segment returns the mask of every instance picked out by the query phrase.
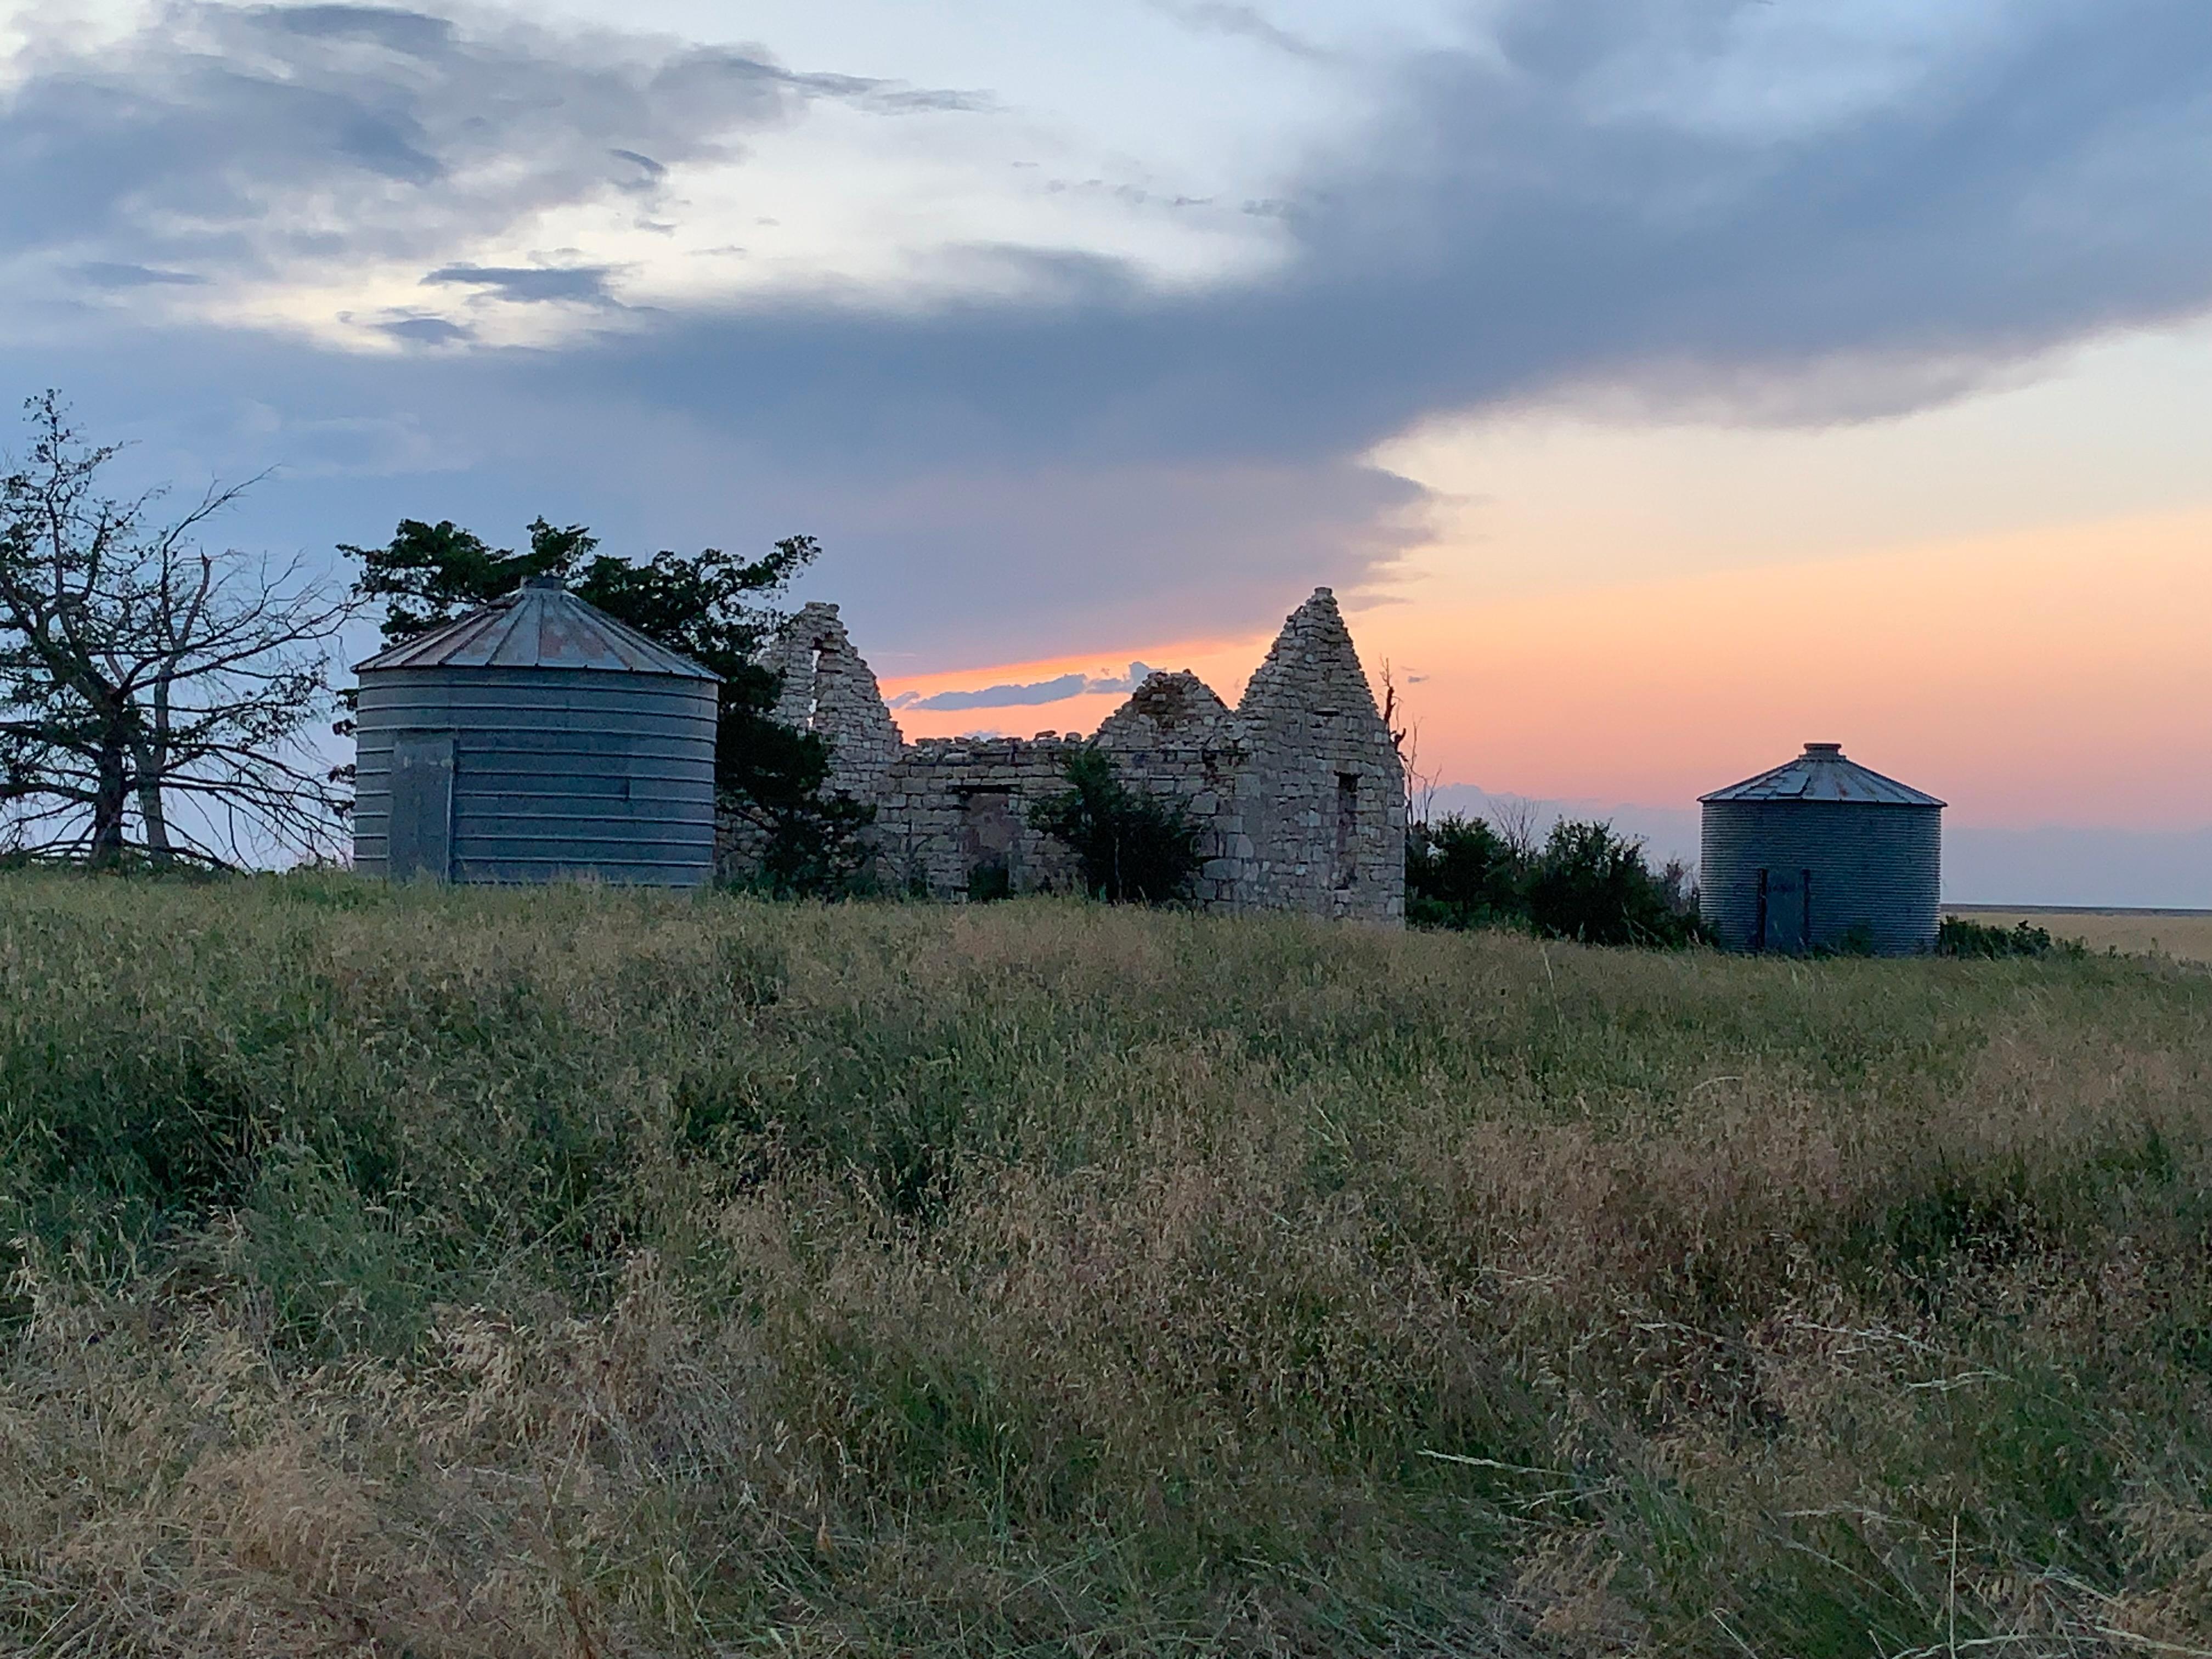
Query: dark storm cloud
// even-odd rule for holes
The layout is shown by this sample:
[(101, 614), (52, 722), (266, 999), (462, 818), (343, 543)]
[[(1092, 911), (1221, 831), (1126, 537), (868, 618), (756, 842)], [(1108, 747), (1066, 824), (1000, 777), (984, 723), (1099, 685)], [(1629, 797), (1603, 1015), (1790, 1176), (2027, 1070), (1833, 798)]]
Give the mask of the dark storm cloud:
[[(1985, 49), (1844, 121), (1783, 134), (1661, 114), (1607, 114), (1597, 94), (1657, 49), (1644, 5), (1547, 3), (1497, 40), (1502, 53), (1439, 54), (1408, 66), (1391, 115), (1354, 153), (1313, 173), (1290, 222), (1296, 254), (1277, 276), (1232, 289), (1162, 298), (1109, 262), (1034, 255), (1043, 303), (948, 306), (922, 318), (786, 311), (675, 321), (654, 337), (576, 356), (563, 372), (711, 417), (717, 387), (752, 386), (747, 416), (802, 450), (853, 444), (920, 466), (966, 457), (1291, 460), (1351, 455), (1428, 413), (1478, 408), (1582, 382), (1660, 404), (1703, 404), (1750, 418), (1847, 419), (1955, 394), (1990, 372), (2102, 328), (2183, 317), (2212, 301), (2212, 9), (2196, 0), (2127, 0), (2120, 4), (2025, 7)], [(1744, 7), (1661, 8), (1687, 34)]]
[(0, 98), (0, 172), (9, 179), (0, 254), (68, 246), (106, 262), (266, 274), (373, 256), (436, 254), (461, 240), (492, 236), (534, 211), (614, 193), (649, 193), (672, 163), (732, 154), (745, 136), (789, 120), (808, 100), (835, 99), (878, 110), (975, 107), (977, 97), (848, 76), (797, 74), (759, 56), (636, 36), (562, 34), (517, 21), (470, 28), (418, 10), (343, 5), (234, 7), (184, 0), (124, 40), (85, 56), (65, 37), (43, 39), (23, 53), (21, 82)]
[[(349, 385), (365, 417), (448, 424), (423, 445), (501, 471), (466, 488), (488, 513), (596, 521), (666, 545), (818, 530), (862, 637), (1006, 655), (1109, 647), (1117, 636), (1266, 623), (1316, 580), (1356, 585), (1413, 536), (1419, 492), (1359, 464), (1370, 446), (1424, 416), (1561, 392), (1812, 422), (1913, 407), (2101, 329), (2185, 316), (2212, 302), (2212, 8), (2197, 0), (2044, 0), (2006, 8), (2002, 28), (1916, 49), (1923, 60), (1837, 102), (1814, 49), (1745, 56), (1768, 19), (1814, 16), (1741, 0), (1526, 0), (1468, 47), (1401, 61), (1374, 121), (1273, 204), (1289, 252), (1267, 277), (1164, 294), (1119, 263), (1056, 249), (992, 250), (1028, 301), (976, 300), (891, 313), (829, 299), (653, 319), (553, 352), (474, 349), (411, 318), (383, 326), (447, 348), (410, 361), (347, 365), (267, 343), (251, 396), (318, 409)], [(252, 216), (276, 185), (344, 186), (356, 214), (325, 258), (364, 241), (421, 253), (439, 279), (499, 289), (450, 259), (453, 229), (652, 179), (653, 167), (714, 151), (811, 95), (891, 108), (904, 92), (714, 52), (514, 32), (473, 36), (422, 14), (328, 8), (220, 14), (194, 8), (100, 64), (49, 62), (0, 111), (0, 159), (27, 206), (0, 234), (17, 250), (57, 244), (157, 270), (278, 255), (311, 234)], [(375, 514), (440, 516), (444, 507), (363, 487)], [(502, 282), (584, 282), (562, 272), (500, 269)]]

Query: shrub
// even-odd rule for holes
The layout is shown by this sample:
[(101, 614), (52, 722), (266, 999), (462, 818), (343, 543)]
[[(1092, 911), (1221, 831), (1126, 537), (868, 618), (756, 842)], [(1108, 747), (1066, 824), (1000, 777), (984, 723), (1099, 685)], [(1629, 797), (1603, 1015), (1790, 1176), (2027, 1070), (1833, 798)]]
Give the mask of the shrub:
[(1417, 823), (1408, 830), (1407, 856), (1407, 915), (1414, 926), (1465, 928), (1500, 924), (1523, 925), (1527, 910), (1521, 889), (1522, 863), (1509, 843), (1486, 821), (1450, 813), (1432, 823)]
[(1197, 831), (1178, 808), (1145, 791), (1130, 789), (1118, 776), (1108, 755), (1089, 745), (1072, 755), (1065, 769), (1070, 788), (1032, 807), (1030, 826), (1060, 839), (1078, 855), (1087, 893), (1110, 902), (1165, 902), (1185, 896), (1198, 868)]
[(967, 887), (968, 900), (970, 903), (990, 902), (1007, 898), (1012, 896), (1011, 871), (1002, 859), (992, 858), (978, 863), (969, 872)]
[(1869, 957), (1878, 954), (1880, 943), (1872, 924), (1863, 921), (1852, 922), (1830, 945), (1815, 945), (1811, 948), (1814, 955), (1857, 957)]
[(1458, 928), (1504, 926), (1595, 944), (1680, 946), (1701, 939), (1694, 887), (1679, 860), (1656, 874), (1645, 861), (1641, 843), (1621, 836), (1606, 823), (1561, 820), (1537, 849), (1517, 847), (1484, 821), (1450, 814), (1435, 823), (1413, 826), (1407, 842), (1407, 921), (1416, 926)]
[[(724, 708), (718, 736), (718, 776), (743, 775), (743, 785), (720, 790), (717, 805), (726, 818), (749, 827), (757, 839), (757, 862), (736, 885), (774, 897), (838, 897), (855, 896), (868, 886), (871, 851), (866, 833), (875, 819), (876, 809), (827, 789), (830, 750), (819, 734), (794, 731), (759, 711)], [(744, 761), (732, 759), (732, 751), (743, 751)]]
[(2056, 955), (2075, 959), (2087, 955), (2087, 945), (2081, 940), (2054, 938), (2048, 930), (2023, 919), (2009, 929), (1957, 916), (1945, 916), (1938, 925), (1937, 954), (1969, 958), (2044, 957)]
[(1645, 865), (1640, 844), (1619, 836), (1607, 823), (1563, 821), (1554, 825), (1545, 846), (1534, 860), (1528, 886), (1529, 920), (1539, 933), (1595, 944), (1681, 945), (1698, 936), (1696, 918), (1671, 909), (1660, 879)]

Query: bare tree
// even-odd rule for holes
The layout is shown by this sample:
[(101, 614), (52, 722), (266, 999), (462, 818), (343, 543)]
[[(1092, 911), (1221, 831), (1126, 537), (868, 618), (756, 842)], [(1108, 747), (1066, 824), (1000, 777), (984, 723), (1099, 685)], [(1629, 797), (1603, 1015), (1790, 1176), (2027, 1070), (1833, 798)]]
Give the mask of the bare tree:
[(1402, 764), (1407, 826), (1427, 824), (1431, 814), (1437, 781), (1436, 774), (1422, 772), (1419, 766), (1420, 722), (1417, 717), (1408, 715), (1389, 660), (1386, 658), (1381, 664), (1380, 676), (1384, 693), (1381, 715)]
[(160, 490), (118, 501), (100, 493), (99, 476), (119, 448), (84, 444), (55, 392), (29, 399), (30, 451), (0, 479), (0, 832), (13, 850), (80, 856), (108, 866), (125, 857), (134, 812), (142, 850), (156, 865), (183, 859), (231, 866), (271, 849), (317, 856), (332, 849), (345, 805), (308, 740), (330, 704), (327, 647), (359, 602), (309, 577), (295, 562), (276, 567), (234, 551), (210, 556), (194, 544), (195, 533), (246, 487), (210, 488), (191, 509), (163, 523), (153, 517)]
[(1536, 803), (1521, 796), (1492, 796), (1487, 799), (1482, 814), (1516, 860), (1527, 860), (1534, 857), (1543, 842), (1544, 816)]

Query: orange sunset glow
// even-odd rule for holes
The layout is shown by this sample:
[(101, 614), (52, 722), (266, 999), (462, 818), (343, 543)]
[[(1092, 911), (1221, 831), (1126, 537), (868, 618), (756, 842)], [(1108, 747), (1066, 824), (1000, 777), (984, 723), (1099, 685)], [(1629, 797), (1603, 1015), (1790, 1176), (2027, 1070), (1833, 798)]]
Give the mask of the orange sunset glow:
[(1418, 603), (1376, 605), (1354, 618), (1365, 656), (1389, 657), (1421, 678), (1408, 689), (1425, 772), (1528, 794), (1680, 803), (1788, 756), (1805, 739), (1835, 738), (1876, 769), (1919, 781), (1950, 801), (1958, 822), (2110, 823), (2120, 804), (2130, 822), (2178, 826), (2212, 819), (2212, 654), (2204, 640), (2212, 610), (2212, 511), (2047, 528), (1747, 572), (1728, 571), (1482, 603), (1440, 550), (1404, 591)]
[[(2172, 832), (2212, 824), (2212, 477), (2193, 438), (2212, 417), (2212, 333), (2201, 326), (2103, 341), (2033, 377), (1899, 418), (1797, 430), (1537, 412), (1420, 428), (1379, 449), (1375, 463), (1421, 484), (1430, 502), (1419, 544), (1341, 598), (1377, 691), (1386, 665), (1415, 732), (1417, 769), (1432, 782), (1537, 798), (1688, 808), (1698, 794), (1776, 763), (1811, 738), (1842, 740), (1855, 757), (1943, 796), (1958, 825), (2124, 827)], [(1024, 660), (886, 680), (886, 693), (915, 697), (1125, 673), (1127, 662), (1194, 670), (1232, 702), (1273, 635), (1103, 641), (1087, 656)], [(1093, 692), (1030, 707), (898, 711), (909, 735), (1091, 730), (1121, 699)]]
[[(2119, 801), (2136, 823), (2178, 826), (2212, 820), (2212, 654), (2203, 639), (2212, 611), (2212, 510), (2039, 529), (1745, 572), (1735, 570), (1483, 601), (1477, 562), (1462, 549), (1432, 547), (1408, 563), (1389, 591), (1351, 599), (1352, 622), (1371, 678), (1389, 665), (1418, 732), (1419, 769), (1439, 779), (1531, 795), (1680, 803), (1789, 755), (1806, 738), (1833, 736), (1877, 768), (1923, 781), (1949, 801), (1960, 822), (2109, 823)], [(1123, 699), (1105, 692), (1026, 708), (896, 711), (908, 737), (1091, 730)], [(1232, 702), (1269, 642), (1264, 635), (1240, 640), (1142, 643), (1125, 653), (1157, 668), (1190, 668)], [(1121, 672), (1100, 653), (884, 680), (890, 698)]]

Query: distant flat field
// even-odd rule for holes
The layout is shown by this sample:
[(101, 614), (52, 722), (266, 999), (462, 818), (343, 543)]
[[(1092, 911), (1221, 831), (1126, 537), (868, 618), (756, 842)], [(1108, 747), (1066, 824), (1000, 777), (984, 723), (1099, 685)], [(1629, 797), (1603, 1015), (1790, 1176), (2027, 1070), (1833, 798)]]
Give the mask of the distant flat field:
[(1994, 908), (1946, 905), (1945, 914), (2007, 927), (2024, 920), (2048, 930), (2054, 937), (2081, 939), (2095, 951), (2115, 949), (2124, 954), (2164, 954), (2179, 959), (2212, 962), (2212, 912), (2189, 910), (2162, 911), (2137, 909), (2087, 910), (2041, 907)]

